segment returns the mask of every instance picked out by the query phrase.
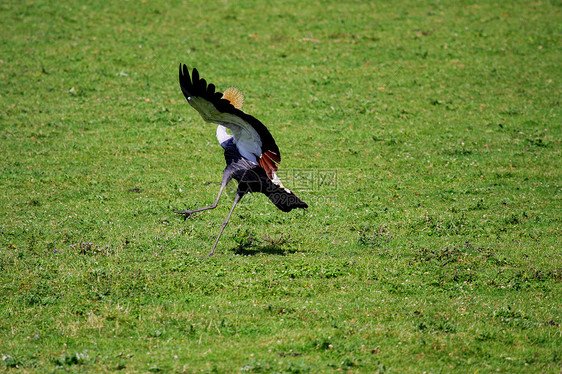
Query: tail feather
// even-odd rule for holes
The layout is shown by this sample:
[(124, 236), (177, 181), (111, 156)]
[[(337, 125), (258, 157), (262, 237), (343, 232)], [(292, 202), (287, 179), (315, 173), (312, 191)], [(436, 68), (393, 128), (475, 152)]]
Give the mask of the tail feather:
[(308, 204), (304, 202), (291, 191), (271, 183), (271, 188), (268, 189), (268, 191), (264, 192), (276, 207), (284, 212), (288, 212), (293, 209), (300, 208), (304, 209), (308, 208)]

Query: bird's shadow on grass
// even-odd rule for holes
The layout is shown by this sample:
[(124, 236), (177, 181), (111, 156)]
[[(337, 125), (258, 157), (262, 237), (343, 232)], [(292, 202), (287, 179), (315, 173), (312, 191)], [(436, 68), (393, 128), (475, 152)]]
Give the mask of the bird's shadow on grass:
[(236, 255), (251, 256), (262, 254), (274, 255), (283, 256), (290, 254), (296, 253), (296, 250), (284, 248), (280, 245), (262, 245), (264, 246), (256, 245), (251, 246), (238, 246), (231, 249)]
[(234, 239), (238, 245), (231, 250), (237, 255), (252, 256), (260, 254), (276, 255), (283, 256), (297, 252), (296, 250), (287, 248), (288, 244), (290, 246), (290, 233), (282, 233), (278, 238), (272, 238), (266, 235), (259, 239), (247, 229), (245, 230), (240, 230), (235, 234)]

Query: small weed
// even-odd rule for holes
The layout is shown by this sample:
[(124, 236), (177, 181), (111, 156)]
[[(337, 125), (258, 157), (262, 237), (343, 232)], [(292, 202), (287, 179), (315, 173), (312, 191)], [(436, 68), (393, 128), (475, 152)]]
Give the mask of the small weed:
[(257, 244), (260, 242), (252, 232), (248, 229), (239, 229), (234, 236), (234, 240), (237, 244), (237, 251), (243, 251)]
[(331, 339), (323, 339), (315, 341), (312, 344), (315, 349), (324, 350), (332, 350), (334, 347)]
[(267, 363), (252, 359), (246, 364), (244, 365), (240, 368), (241, 373), (242, 372), (249, 372), (256, 373), (269, 372), (271, 368), (271, 366)]
[(290, 243), (291, 239), (291, 237), (290, 233), (281, 233), (281, 235), (277, 238), (272, 238), (266, 234), (264, 234), (263, 239), (264, 242), (273, 247), (279, 247)]
[(104, 247), (101, 247), (96, 244), (89, 242), (81, 242), (77, 244), (70, 245), (70, 248), (74, 250), (79, 254), (84, 255), (109, 255), (114, 253), (114, 249), (110, 248), (108, 244)]
[(344, 359), (340, 364), (341, 369), (346, 370), (348, 370), (354, 367), (358, 366), (358, 361), (352, 358), (348, 357)]
[(503, 222), (506, 224), (511, 225), (516, 225), (520, 223), (521, 221), (519, 216), (513, 213), (508, 216), (509, 217), (504, 218)]
[(459, 247), (453, 245), (440, 249), (434, 249), (424, 248), (420, 249), (415, 252), (415, 257), (417, 261), (424, 262), (432, 262), (443, 266), (447, 265), (451, 263), (457, 262), (468, 255), (468, 253), (464, 251)]
[(2, 361), (5, 367), (10, 368), (20, 368), (24, 367), (24, 362), (20, 358), (11, 356), (12, 355), (6, 354), (2, 354)]
[(439, 319), (427, 319), (421, 322), (416, 322), (415, 326), (416, 326), (415, 330), (423, 331), (431, 333), (440, 333), (453, 334), (457, 332), (457, 327), (454, 323), (447, 319), (437, 318)]
[(534, 138), (532, 139), (527, 139), (527, 143), (531, 146), (538, 147), (546, 147), (548, 146), (548, 142), (545, 142), (544, 139), (540, 138)]
[(529, 317), (523, 314), (522, 311), (513, 309), (511, 306), (507, 306), (493, 312), (493, 317), (500, 323), (515, 327), (524, 328), (531, 328), (536, 324), (530, 321)]
[(471, 211), (478, 210), (484, 210), (488, 209), (487, 205), (485, 204), (484, 199), (479, 199), (474, 205), (468, 208), (468, 210), (473, 210)]
[(376, 248), (384, 248), (388, 249), (390, 243), (394, 237), (386, 228), (382, 227), (375, 229), (371, 227), (363, 227), (359, 233), (358, 244), (366, 246)]
[(54, 359), (54, 363), (59, 367), (72, 366), (80, 366), (85, 364), (90, 358), (88, 354), (88, 350), (87, 349), (82, 352), (71, 353), (61, 356), (60, 358)]
[(420, 230), (429, 236), (446, 236), (461, 235), (467, 232), (471, 228), (463, 211), (460, 215), (451, 215), (445, 218), (435, 217), (429, 214), (422, 218), (411, 223), (411, 227), (414, 232)]
[(496, 339), (495, 334), (489, 331), (485, 331), (478, 334), (475, 338), (476, 340), (480, 342), (491, 341)]

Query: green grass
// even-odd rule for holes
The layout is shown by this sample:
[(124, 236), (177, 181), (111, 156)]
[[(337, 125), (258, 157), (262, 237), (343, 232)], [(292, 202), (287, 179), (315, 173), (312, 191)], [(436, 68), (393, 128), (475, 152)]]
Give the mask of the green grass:
[[(287, 2), (98, 2), (82, 0), (70, 2), (35, 1), (3, 2), (0, 11), (0, 368), (24, 371), (223, 372), (534, 372), (559, 372), (562, 362), (561, 140), (562, 54), (561, 1), (403, 2), (396, 4), (363, 1)], [(281, 213), (263, 196), (246, 196), (237, 208), (213, 258), (198, 258), (209, 250), (232, 201), (235, 182), (218, 208), (184, 221), (172, 211), (205, 206), (214, 200), (225, 162), (213, 131), (184, 100), (176, 78), (180, 61), (197, 69), (221, 90), (234, 85), (246, 92), (246, 110), (268, 126), (282, 151), (285, 183), (310, 205), (309, 212)]]

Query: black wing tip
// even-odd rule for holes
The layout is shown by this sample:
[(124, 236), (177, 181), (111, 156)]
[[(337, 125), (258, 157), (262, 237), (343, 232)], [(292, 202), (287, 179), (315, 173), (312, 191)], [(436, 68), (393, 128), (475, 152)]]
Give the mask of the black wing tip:
[[(190, 82), (193, 81), (193, 84), (194, 83), (199, 80), (199, 74), (196, 68), (192, 68), (192, 72), (190, 75), (187, 65), (180, 62), (179, 65), (179, 73), (180, 79), (183, 79), (187, 78)], [(192, 78), (197, 78), (198, 79), (194, 79)]]
[[(306, 212), (308, 207), (309, 207), (308, 204), (301, 200), (297, 197), (297, 198), (299, 201), (294, 204), (293, 209), (296, 208), (300, 208), (305, 210)], [(296, 198), (296, 195), (295, 196)]]
[(187, 66), (184, 64), (180, 63), (179, 68), (179, 75), (180, 85), (188, 87), (191, 86), (191, 80)]
[(187, 100), (189, 101), (189, 97), (196, 96), (206, 97), (207, 85), (206, 81), (200, 77), (197, 69), (193, 67), (191, 75), (187, 66), (187, 65), (180, 62), (179, 69), (179, 80), (182, 91)]
[(277, 192), (271, 193), (265, 193), (277, 208), (284, 212), (289, 212), (294, 209), (300, 208), (306, 210), (309, 206), (291, 191), (279, 188)]
[(185, 76), (187, 72), (187, 76), (188, 74), (188, 70), (186, 65), (180, 62), (179, 67), (180, 76)]
[(299, 201), (293, 202), (283, 206), (284, 207), (278, 206), (278, 208), (285, 212), (289, 212), (294, 209), (303, 209), (308, 212), (307, 207), (308, 209), (308, 204), (299, 199)]
[(307, 203), (303, 201), (293, 192), (291, 192), (291, 195), (292, 199), (289, 199), (289, 205), (291, 209), (301, 208), (307, 211), (308, 206), (309, 207)]
[(277, 163), (281, 162), (281, 154), (269, 130), (256, 118), (245, 113), (241, 110), (236, 108), (227, 100), (223, 98), (223, 93), (217, 90), (215, 85), (211, 83), (207, 84), (206, 80), (201, 78), (197, 69), (193, 68), (190, 76), (187, 65), (180, 62), (179, 73), (180, 86), (182, 87), (182, 91), (186, 97), (199, 96), (209, 100), (219, 111), (233, 114), (240, 116), (252, 126), (258, 133), (262, 139), (262, 149), (271, 151), (274, 155), (271, 159)]

